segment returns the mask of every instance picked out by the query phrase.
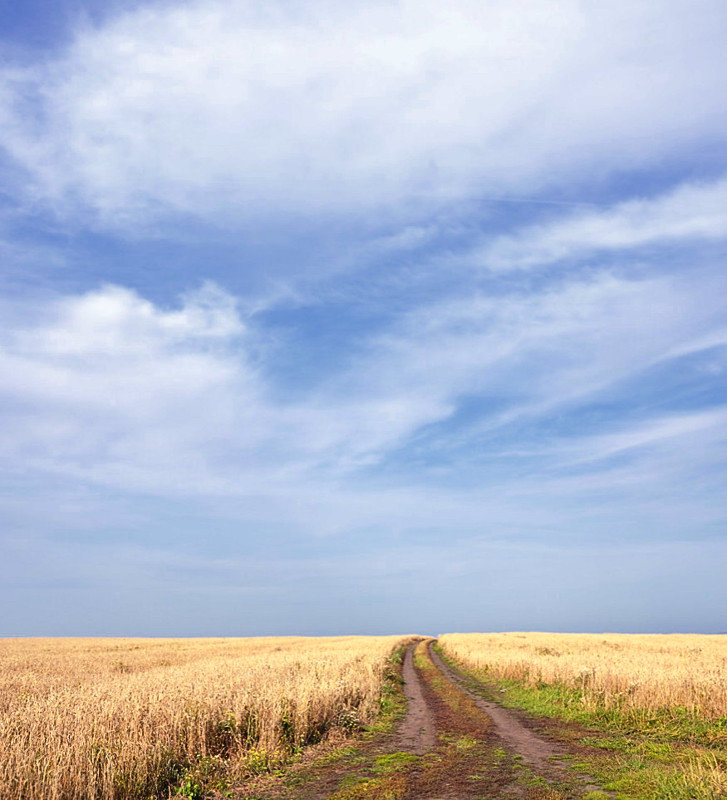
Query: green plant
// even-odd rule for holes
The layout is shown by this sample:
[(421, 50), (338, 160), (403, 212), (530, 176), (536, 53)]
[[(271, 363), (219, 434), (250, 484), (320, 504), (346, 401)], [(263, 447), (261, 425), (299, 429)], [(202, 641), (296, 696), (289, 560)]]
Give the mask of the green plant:
[(195, 778), (187, 774), (182, 780), (177, 790), (177, 795), (187, 799), (188, 800), (203, 800), (206, 794), (201, 784), (196, 782)]

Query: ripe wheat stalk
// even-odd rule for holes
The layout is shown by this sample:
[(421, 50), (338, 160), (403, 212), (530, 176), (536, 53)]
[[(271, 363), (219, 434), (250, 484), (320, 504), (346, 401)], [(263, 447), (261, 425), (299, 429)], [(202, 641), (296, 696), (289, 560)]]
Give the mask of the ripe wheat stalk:
[(530, 686), (545, 683), (583, 689), (583, 700), (599, 706), (654, 710), (686, 709), (706, 719), (717, 719), (727, 715), (727, 636), (713, 635), (554, 634), (546, 633), (503, 633), (499, 634), (446, 634), (439, 639), (444, 652), (471, 668), (487, 671), (495, 677), (521, 681)]
[(369, 721), (377, 710), (386, 660), (401, 638), (395, 637), (284, 638), (260, 639), (142, 640), (96, 639), (0, 640), (0, 783), (4, 800), (67, 800), (81, 798), (104, 800), (138, 797), (166, 797), (184, 765), (219, 758), (242, 771), (255, 760), (257, 764), (324, 737), (331, 728)]

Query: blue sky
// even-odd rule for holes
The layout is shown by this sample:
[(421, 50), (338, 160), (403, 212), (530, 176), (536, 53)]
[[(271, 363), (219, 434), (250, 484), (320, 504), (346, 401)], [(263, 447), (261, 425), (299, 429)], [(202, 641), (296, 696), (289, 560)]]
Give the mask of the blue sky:
[(0, 80), (0, 447), (1, 513), (0, 635), (259, 635), (531, 629), (713, 632), (726, 630), (727, 506), (727, 182), (726, 9), (721, 0), (607, 3), (533, 0), (429, 2), (76, 2), (3, 3)]

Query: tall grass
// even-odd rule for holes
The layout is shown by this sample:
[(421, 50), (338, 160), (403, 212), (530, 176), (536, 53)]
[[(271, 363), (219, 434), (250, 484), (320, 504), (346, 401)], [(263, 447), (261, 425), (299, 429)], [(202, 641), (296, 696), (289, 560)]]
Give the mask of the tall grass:
[(552, 684), (581, 690), (582, 701), (607, 708), (687, 711), (707, 720), (716, 720), (727, 716), (727, 635), (670, 635), (502, 633), (498, 634), (446, 634), (439, 641), (444, 653), (470, 668), (487, 672), (496, 678), (516, 680), (530, 686)]
[(250, 769), (258, 769), (308, 743), (320, 740), (333, 727), (350, 728), (369, 721), (377, 710), (386, 659), (401, 639), (396, 637), (284, 638), (260, 639), (68, 639), (0, 640), (0, 793), (5, 800), (57, 800), (168, 797), (189, 772), (225, 763), (226, 773), (240, 775)]

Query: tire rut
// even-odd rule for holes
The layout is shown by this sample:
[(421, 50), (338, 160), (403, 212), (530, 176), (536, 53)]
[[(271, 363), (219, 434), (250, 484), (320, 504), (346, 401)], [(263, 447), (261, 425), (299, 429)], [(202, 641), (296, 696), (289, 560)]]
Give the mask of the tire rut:
[(407, 713), (399, 729), (397, 737), (400, 751), (421, 755), (434, 749), (436, 745), (436, 734), (433, 714), (426, 700), (421, 682), (414, 667), (413, 658), (416, 643), (409, 646), (406, 651), (403, 663), (402, 672), (404, 683), (404, 691), (407, 701)]
[[(469, 689), (464, 678), (447, 665), (433, 649), (433, 641), (428, 644), (429, 655), (433, 663), (445, 678), (471, 699), (492, 720), (496, 734), (503, 742), (526, 762), (536, 767), (541, 768), (548, 765), (549, 760), (563, 754), (554, 744), (545, 740), (527, 728), (510, 712), (494, 703), (487, 701)], [(434, 749), (437, 741), (435, 723), (435, 716), (426, 699), (421, 681), (414, 667), (413, 656), (416, 644), (407, 647), (403, 663), (402, 673), (407, 704), (407, 713), (399, 729), (397, 739), (401, 751), (421, 755)]]

